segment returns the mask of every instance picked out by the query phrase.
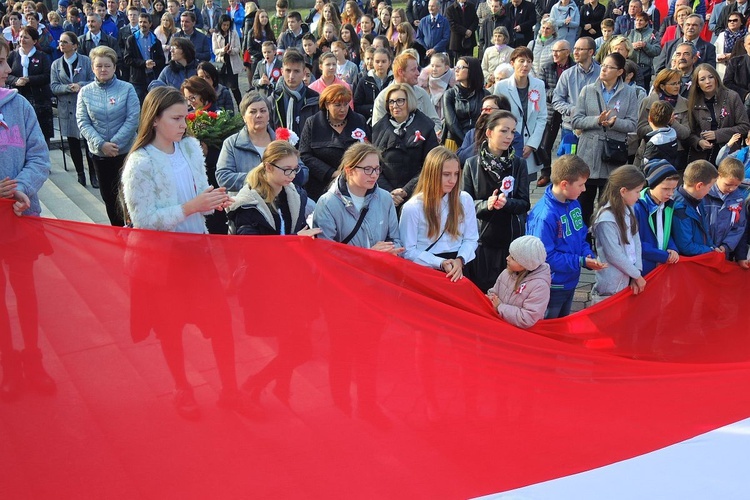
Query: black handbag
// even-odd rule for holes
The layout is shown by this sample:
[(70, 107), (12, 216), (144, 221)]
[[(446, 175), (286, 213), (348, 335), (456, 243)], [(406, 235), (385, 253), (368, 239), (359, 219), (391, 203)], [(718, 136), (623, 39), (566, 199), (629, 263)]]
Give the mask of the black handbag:
[[(602, 160), (606, 163), (618, 165), (618, 166), (627, 164), (628, 160), (628, 146), (626, 141), (621, 141), (607, 137), (607, 127), (602, 126), (605, 136)], [(600, 114), (603, 112), (600, 100), (597, 93), (597, 103), (599, 107)]]

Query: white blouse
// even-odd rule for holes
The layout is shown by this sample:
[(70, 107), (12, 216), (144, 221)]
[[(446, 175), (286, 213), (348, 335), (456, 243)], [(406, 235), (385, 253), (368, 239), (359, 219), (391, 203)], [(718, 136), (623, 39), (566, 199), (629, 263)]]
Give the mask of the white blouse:
[(476, 249), (478, 245), (478, 228), (473, 198), (467, 193), (462, 191), (460, 195), (460, 202), (463, 208), (464, 218), (459, 227), (461, 236), (454, 238), (443, 231), (448, 217), (448, 193), (443, 198), (441, 204), (441, 221), (440, 236), (429, 252), (425, 250), (436, 241), (427, 237), (428, 226), (424, 213), (424, 207), (421, 194), (414, 196), (403, 205), (399, 227), (401, 238), (405, 248), (404, 257), (418, 264), (440, 270), (443, 259), (435, 254), (454, 252), (467, 263), (474, 259)]

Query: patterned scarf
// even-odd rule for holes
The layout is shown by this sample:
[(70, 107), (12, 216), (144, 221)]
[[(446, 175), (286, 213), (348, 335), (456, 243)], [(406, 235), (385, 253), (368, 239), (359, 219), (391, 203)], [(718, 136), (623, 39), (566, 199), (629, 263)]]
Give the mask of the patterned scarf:
[(503, 179), (508, 173), (507, 171), (511, 169), (513, 160), (515, 156), (512, 146), (501, 156), (496, 156), (489, 151), (487, 141), (482, 143), (479, 154), (480, 158), (480, 165), (497, 184), (501, 184)]
[(728, 29), (724, 31), (725, 40), (724, 43), (724, 52), (727, 54), (731, 53), (738, 39), (743, 38), (748, 32), (746, 27), (743, 27), (741, 30), (735, 33)]
[(400, 124), (389, 115), (389, 120), (394, 129), (395, 136), (402, 137), (405, 135), (406, 129), (412, 122), (415, 116), (415, 112), (412, 112), (404, 122)]
[[(283, 92), (288, 99), (286, 114), (286, 120), (285, 127), (293, 131), (295, 119), (295, 105), (303, 99), (301, 92), (293, 90), (288, 87), (283, 79), (280, 79), (278, 85), (280, 85)], [(300, 89), (305, 89), (304, 84), (300, 85)]]

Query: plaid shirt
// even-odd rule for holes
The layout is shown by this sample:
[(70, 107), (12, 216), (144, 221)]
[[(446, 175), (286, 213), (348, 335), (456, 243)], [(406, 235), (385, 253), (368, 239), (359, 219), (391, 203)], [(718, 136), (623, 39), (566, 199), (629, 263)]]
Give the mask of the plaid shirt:
[[(545, 82), (547, 104), (551, 104), (553, 96), (554, 89), (558, 82), (561, 71), (558, 71), (557, 65), (554, 61), (542, 67), (542, 72), (541, 79)], [(568, 63), (565, 69), (572, 67), (575, 63), (570, 57)], [(547, 106), (550, 118), (554, 110), (551, 106)]]

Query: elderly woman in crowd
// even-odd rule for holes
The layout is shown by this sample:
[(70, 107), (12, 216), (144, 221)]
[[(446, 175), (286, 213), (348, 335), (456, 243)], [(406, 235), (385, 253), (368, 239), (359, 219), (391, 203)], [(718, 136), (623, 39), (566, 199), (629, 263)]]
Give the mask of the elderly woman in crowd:
[(713, 66), (704, 63), (697, 66), (693, 73), (693, 80), (688, 98), (689, 119), (691, 134), (688, 140), (691, 148), (688, 160), (705, 159), (714, 164), (719, 150), (735, 134), (740, 134), (744, 137), (750, 129), (750, 122), (741, 98), (736, 92), (724, 86), (716, 70)]
[(310, 178), (306, 186), (309, 197), (316, 201), (326, 191), (346, 149), (352, 144), (370, 139), (370, 130), (363, 116), (353, 111), (349, 105), (352, 99), (352, 92), (343, 85), (336, 84), (325, 88), (320, 96), (319, 102), (320, 110), (306, 121), (300, 139), (300, 151), (302, 160), (310, 170)]
[(379, 186), (390, 193), (397, 208), (413, 194), (425, 159), (430, 151), (439, 145), (434, 128), (434, 122), (417, 108), (416, 98), (410, 85), (401, 83), (391, 85), (386, 91), (385, 98), (387, 113), (373, 128), (373, 144), (381, 150), (384, 159), (382, 172), (378, 180)]
[[(86, 186), (86, 176), (84, 170), (80, 133), (75, 117), (79, 90), (95, 79), (89, 58), (77, 53), (78, 45), (78, 37), (72, 32), (64, 32), (60, 37), (60, 48), (63, 56), (52, 63), (51, 70), (51, 90), (57, 96), (58, 104), (58, 115), (60, 122), (60, 135), (67, 138), (71, 156), (77, 173), (78, 181), (82, 186)], [(96, 189), (99, 185), (96, 174), (88, 154), (88, 147), (86, 146), (86, 158), (88, 163), (91, 186)]]
[(528, 44), (528, 48), (532, 50), (534, 63), (532, 68), (535, 75), (542, 76), (542, 68), (546, 65), (552, 62), (552, 48), (555, 42), (559, 40), (556, 25), (554, 21), (548, 17), (543, 19), (540, 28), (539, 33), (536, 39)]
[(582, 131), (577, 150), (578, 154), (589, 166), (591, 174), (586, 183), (586, 190), (579, 197), (582, 208), (584, 222), (588, 223), (591, 219), (597, 194), (601, 195), (609, 177), (610, 172), (625, 163), (627, 158), (619, 164), (610, 159), (605, 160), (605, 141), (609, 139), (618, 142), (626, 148), (627, 134), (635, 131), (638, 106), (635, 90), (623, 82), (626, 60), (621, 54), (615, 52), (605, 57), (601, 66), (600, 75), (597, 81), (584, 87), (580, 95), (572, 121), (573, 128)]
[(718, 35), (715, 42), (716, 50), (716, 58), (717, 62), (716, 67), (718, 74), (724, 79), (728, 62), (732, 58), (735, 45), (743, 42), (748, 32), (745, 22), (744, 16), (739, 12), (733, 12), (728, 16), (727, 23), (727, 28)]
[(76, 116), (78, 126), (82, 136), (86, 139), (100, 186), (100, 192), (105, 203), (109, 220), (113, 226), (124, 226), (124, 220), (118, 201), (121, 171), (126, 156), (135, 138), (140, 114), (140, 105), (134, 88), (131, 84), (118, 80), (115, 75), (117, 56), (114, 50), (105, 46), (97, 46), (90, 53), (95, 81), (80, 90)]

